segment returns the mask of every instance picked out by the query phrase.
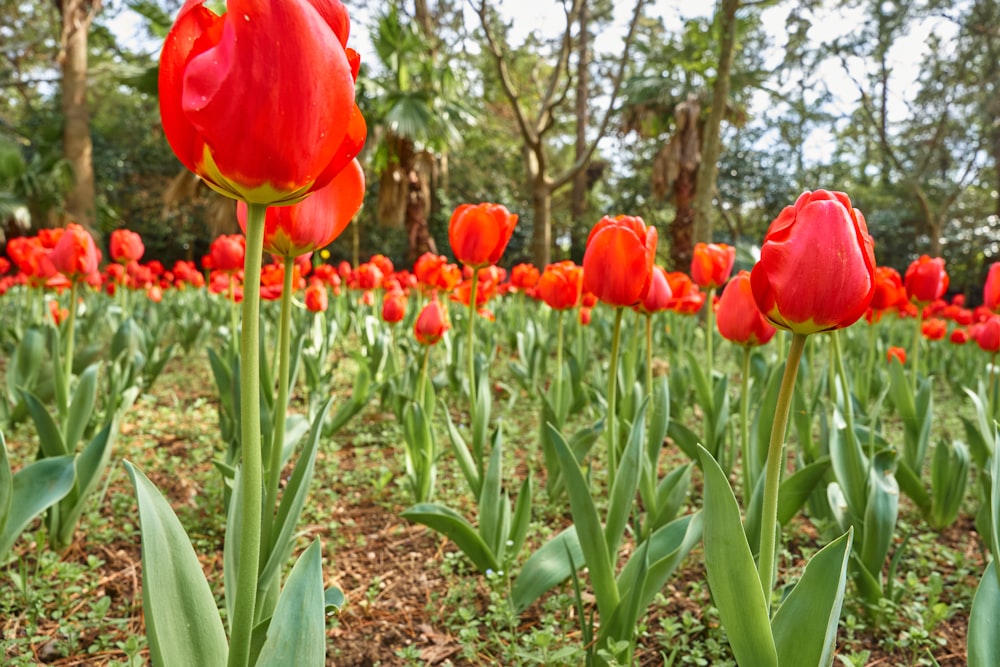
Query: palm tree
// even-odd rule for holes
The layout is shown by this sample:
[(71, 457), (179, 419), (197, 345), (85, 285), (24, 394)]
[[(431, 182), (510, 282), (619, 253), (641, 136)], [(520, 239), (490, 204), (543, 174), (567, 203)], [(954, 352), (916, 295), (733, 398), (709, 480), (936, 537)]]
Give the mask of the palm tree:
[(460, 128), (471, 118), (471, 113), (461, 100), (459, 83), (449, 67), (442, 66), (431, 21), (411, 19), (401, 12), (398, 2), (393, 2), (387, 11), (379, 17), (372, 39), (384, 76), (362, 82), (375, 91), (372, 113), (367, 116), (376, 141), (374, 168), (379, 178), (377, 217), (381, 224), (394, 227), (405, 226), (408, 239), (407, 261), (411, 264), (425, 251), (438, 252), (428, 224), (433, 198), (433, 188), (446, 152), (461, 142)]

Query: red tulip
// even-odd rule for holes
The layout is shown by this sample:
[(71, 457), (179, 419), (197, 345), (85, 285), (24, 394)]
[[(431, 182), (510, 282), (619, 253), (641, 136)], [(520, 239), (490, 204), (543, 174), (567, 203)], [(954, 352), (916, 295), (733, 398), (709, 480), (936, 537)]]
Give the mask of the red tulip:
[(773, 325), (805, 335), (850, 326), (863, 315), (871, 302), (875, 287), (875, 268), (873, 244), (863, 217), (844, 193), (818, 190), (802, 194), (793, 206), (786, 207), (772, 223), (765, 237), (759, 260), (751, 271), (751, 286), (758, 308)]
[(655, 227), (647, 226), (641, 218), (621, 215), (614, 218), (606, 216), (597, 223), (589, 234), (583, 261), (584, 277), (583, 290), (591, 292), (601, 301), (613, 306), (632, 306), (641, 301), (648, 291), (651, 280), (658, 236)]
[(264, 3), (245, 0), (227, 0), (227, 12), (219, 16), (205, 6), (204, 0), (186, 0), (165, 41), (160, 59), (159, 90), (161, 116), (166, 138), (182, 163), (222, 195), (264, 205), (295, 203), (330, 182), (359, 153), (367, 130), (355, 102), (355, 81), (360, 63), (357, 53), (346, 47), (350, 24), (346, 8), (339, 0), (290, 0)]
[(975, 332), (975, 341), (982, 350), (995, 354), (1000, 350), (1000, 315), (994, 315), (977, 326)]
[(82, 279), (97, 271), (99, 260), (98, 250), (90, 233), (77, 223), (69, 223), (60, 239), (49, 255), (52, 263), (56, 270), (73, 280)]
[(921, 322), (921, 331), (923, 336), (929, 340), (941, 340), (947, 335), (947, 323), (944, 319), (936, 318), (931, 318)]
[(697, 243), (694, 248), (691, 269), (691, 275), (693, 282), (703, 289), (718, 288), (725, 284), (731, 275), (735, 259), (735, 247), (725, 244), (715, 244)]
[(147, 289), (146, 294), (151, 301), (155, 303), (160, 303), (163, 298), (163, 292), (162, 288), (158, 285), (153, 285)]
[(5, 274), (11, 269), (11, 264), (9, 260), (3, 257), (0, 257), (0, 276)]
[(875, 289), (870, 306), (873, 310), (882, 311), (900, 307), (909, 301), (900, 274), (895, 269), (885, 266), (877, 266), (875, 272)]
[(1000, 262), (995, 262), (990, 266), (984, 286), (983, 297), (983, 305), (990, 310), (994, 312), (1000, 311)]
[(923, 255), (909, 265), (904, 277), (904, 283), (908, 297), (912, 301), (920, 305), (928, 304), (942, 297), (946, 291), (949, 283), (949, 277), (945, 269), (945, 262), (943, 258), (931, 258), (927, 255)]
[(694, 315), (700, 311), (707, 297), (706, 293), (700, 291), (689, 276), (683, 272), (668, 272), (666, 276), (671, 289), (672, 296), (667, 308), (682, 315)]
[(556, 310), (564, 310), (576, 307), (580, 302), (583, 277), (583, 269), (570, 260), (547, 265), (539, 278), (537, 285), (538, 297), (550, 307)]
[(667, 310), (672, 302), (672, 291), (667, 276), (666, 270), (660, 266), (654, 264), (649, 288), (645, 296), (637, 307), (640, 312), (647, 314)]
[(305, 289), (305, 305), (308, 310), (315, 313), (327, 311), (328, 306), (328, 295), (325, 286), (321, 283), (312, 283)]
[(387, 292), (383, 300), (382, 319), (386, 322), (392, 324), (399, 322), (405, 317), (407, 305), (407, 296), (401, 291)]
[(531, 264), (525, 263), (514, 265), (511, 272), (510, 283), (512, 287), (518, 291), (529, 291), (536, 286), (540, 278), (540, 273), (538, 268)]
[(455, 256), (458, 261), (472, 268), (481, 268), (498, 262), (507, 246), (519, 217), (511, 213), (502, 205), (486, 203), (476, 205), (464, 204), (456, 208), (452, 215), (449, 225), (449, 241)]
[(209, 247), (209, 254), (211, 269), (217, 271), (230, 272), (243, 269), (246, 243), (245, 237), (238, 234), (222, 235), (216, 238)]
[(22, 274), (27, 277), (29, 283), (36, 286), (41, 285), (58, 273), (50, 258), (51, 251), (45, 247), (39, 237), (14, 237), (7, 243), (7, 251), (10, 258)]
[[(324, 187), (316, 191), (306, 199), (294, 205), (269, 207), (265, 217), (264, 250), (280, 257), (297, 257), (326, 246), (337, 238), (361, 207), (365, 189), (365, 179), (358, 160), (354, 160)], [(237, 218), (241, 228), (246, 231), (247, 205), (241, 201), (237, 205)]]
[(900, 364), (905, 365), (906, 361), (906, 350), (901, 347), (892, 346), (887, 349), (887, 359), (890, 363), (894, 360), (898, 361)]
[(136, 232), (126, 229), (115, 229), (110, 233), (109, 248), (111, 257), (113, 261), (121, 264), (127, 264), (133, 261), (139, 261), (143, 256), (145, 249), (141, 236)]
[(952, 344), (963, 345), (967, 343), (969, 339), (969, 334), (967, 330), (963, 328), (956, 328), (950, 333), (949, 339)]
[(751, 285), (750, 272), (743, 270), (731, 279), (724, 288), (717, 304), (715, 316), (717, 328), (722, 336), (733, 343), (746, 346), (756, 346), (766, 344), (775, 335), (776, 330), (759, 311), (753, 296)]
[(435, 299), (430, 301), (423, 307), (414, 324), (414, 333), (418, 342), (424, 345), (435, 345), (449, 328), (445, 310), (442, 304)]

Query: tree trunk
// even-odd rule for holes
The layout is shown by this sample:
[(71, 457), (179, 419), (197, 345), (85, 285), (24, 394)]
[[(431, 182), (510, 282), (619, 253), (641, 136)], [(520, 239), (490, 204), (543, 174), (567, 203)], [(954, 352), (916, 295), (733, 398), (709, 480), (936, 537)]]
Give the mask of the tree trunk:
[(693, 206), (693, 196), (696, 189), (696, 173), (689, 170), (681, 169), (674, 186), (675, 217), (669, 227), (671, 241), (670, 250), (671, 270), (689, 272), (693, 255), (693, 237), (695, 213)]
[(551, 232), (552, 202), (552, 190), (551, 185), (543, 176), (539, 176), (532, 184), (531, 188), (534, 219), (534, 223), (532, 235), (533, 261), (536, 267), (543, 270), (551, 261), (551, 254), (552, 236)]
[(430, 234), (427, 216), (429, 208), (428, 195), (429, 189), (423, 181), (419, 170), (412, 168), (408, 173), (408, 181), (409, 185), (405, 216), (405, 227), (407, 231), (408, 241), (407, 263), (411, 267), (421, 255), (428, 251), (437, 254), (436, 244)]
[(717, 164), (720, 152), (720, 142), (721, 126), (728, 100), (731, 68), (735, 49), (736, 13), (741, 4), (741, 0), (721, 0), (719, 8), (719, 27), (721, 39), (717, 77), (713, 89), (713, 96), (710, 110), (703, 129), (702, 157), (696, 181), (693, 204), (693, 232), (692, 243), (703, 242), (711, 242), (712, 233), (711, 224), (712, 199), (715, 189), (717, 174)]
[[(589, 82), (588, 74), (589, 58), (589, 19), (588, 2), (584, 0), (581, 4), (578, 18), (579, 32), (577, 48), (577, 77), (575, 107), (576, 127), (575, 161), (582, 161), (588, 150), (587, 131), (589, 119), (588, 94)], [(588, 187), (588, 175), (586, 169), (580, 169), (575, 174), (573, 179), (571, 201), (571, 217), (574, 225), (580, 222), (585, 212), (586, 195)]]
[(71, 166), (74, 177), (73, 185), (65, 200), (66, 217), (86, 227), (99, 241), (99, 236), (96, 232), (96, 200), (87, 96), (88, 52), (88, 32), (93, 16), (99, 6), (84, 0), (64, 0), (62, 7), (63, 26), (61, 39), (62, 91), (62, 109), (64, 117), (64, 131), (63, 136), (64, 154)]

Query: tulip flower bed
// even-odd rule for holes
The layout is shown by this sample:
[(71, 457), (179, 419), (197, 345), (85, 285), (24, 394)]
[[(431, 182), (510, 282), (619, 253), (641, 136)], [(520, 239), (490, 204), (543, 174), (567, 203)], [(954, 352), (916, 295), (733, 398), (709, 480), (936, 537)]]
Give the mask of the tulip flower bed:
[[(600, 253), (539, 269), (522, 264), (507, 272), (469, 239), (467, 268), (429, 254), (404, 271), (379, 255), (357, 267), (285, 260), (263, 265), (261, 337), (293, 340), (288, 360), (265, 344), (259, 360), (263, 391), (264, 452), (281, 436), (287, 447), (271, 493), (266, 463), (262, 498), (302, 497), (298, 513), (282, 509), (290, 537), (276, 576), (295, 586), (293, 561), (316, 553), (326, 591), (325, 662), (330, 665), (408, 665), (757, 664), (731, 618), (732, 581), (721, 583), (712, 561), (726, 537), (722, 559), (737, 571), (741, 550), (760, 554), (769, 442), (781, 401), (784, 362), (797, 345), (801, 356), (784, 444), (789, 458), (779, 471), (773, 568), (773, 626), (756, 629), (781, 644), (781, 612), (834, 554), (843, 607), (834, 609), (829, 657), (844, 665), (985, 665), (975, 648), (973, 599), (990, 562), (991, 486), (997, 397), (992, 366), (1000, 339), (992, 277), (977, 310), (943, 298), (948, 278), (942, 262), (921, 257), (904, 276), (873, 266), (871, 304), (842, 320), (805, 317), (765, 288), (762, 308), (781, 309), (768, 319), (757, 312), (758, 274), (736, 270), (732, 247), (698, 248), (691, 274), (652, 269), (638, 287), (602, 273), (634, 238), (634, 275), (652, 262), (657, 234), (636, 217), (602, 220), (591, 237)], [(66, 236), (85, 251), (65, 265), (53, 240), (40, 237), (11, 245), (18, 272), (4, 279), (0, 415), (11, 478), (0, 475), (0, 644), (5, 665), (157, 665), (147, 596), (167, 578), (141, 547), (155, 537), (146, 524), (155, 487), (182, 526), (216, 613), (227, 619), (228, 536), (239, 497), (238, 349), (243, 237), (221, 237), (203, 266), (142, 264), (141, 240), (116, 237), (102, 280), (95, 279), (86, 236)], [(459, 208), (453, 229), (496, 224), (503, 244), (517, 218), (491, 205)], [(759, 595), (762, 583), (752, 568), (745, 575)], [(48, 261), (65, 268), (31, 273)], [(823, 585), (809, 602), (822, 607)], [(727, 535), (712, 528), (738, 522)]]

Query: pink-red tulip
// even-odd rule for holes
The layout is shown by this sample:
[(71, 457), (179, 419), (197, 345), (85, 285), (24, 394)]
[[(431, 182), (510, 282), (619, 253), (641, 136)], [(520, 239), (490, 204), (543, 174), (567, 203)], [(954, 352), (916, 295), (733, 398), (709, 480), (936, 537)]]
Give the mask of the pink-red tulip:
[(439, 342), (449, 327), (446, 312), (442, 304), (436, 299), (427, 303), (420, 312), (414, 324), (414, 334), (418, 342), (424, 345), (433, 345)]
[(112, 231), (110, 235), (109, 246), (110, 254), (113, 261), (122, 264), (126, 264), (139, 261), (143, 256), (145, 249), (141, 236), (136, 232), (126, 229), (117, 229)]
[(919, 305), (927, 305), (941, 298), (946, 291), (949, 284), (949, 277), (946, 271), (944, 258), (933, 258), (923, 255), (911, 263), (904, 274), (904, 283), (909, 299)]
[(875, 289), (875, 266), (873, 245), (863, 215), (853, 207), (846, 193), (818, 190), (802, 194), (793, 206), (786, 207), (772, 223), (765, 237), (759, 260), (751, 271), (751, 286), (758, 308), (773, 325), (803, 334), (822, 332), (850, 326), (864, 314), (870, 303)]
[(51, 252), (49, 256), (55, 269), (72, 280), (81, 280), (92, 274), (97, 272), (99, 261), (99, 254), (93, 239), (89, 232), (80, 225), (75, 223), (69, 223), (66, 227), (65, 232)]
[(1000, 262), (994, 262), (990, 266), (984, 286), (983, 297), (983, 305), (990, 310), (994, 312), (1000, 311)]
[(744, 270), (739, 272), (727, 284), (723, 290), (716, 307), (715, 319), (718, 330), (725, 339), (737, 344), (747, 346), (756, 346), (766, 344), (775, 335), (776, 330), (758, 310), (751, 288), (750, 272)]
[(612, 306), (620, 307), (637, 305), (645, 296), (651, 283), (658, 237), (656, 227), (649, 226), (639, 217), (621, 215), (613, 218), (605, 216), (592, 229), (589, 235), (583, 260), (584, 278), (584, 290), (593, 293), (601, 301)]

